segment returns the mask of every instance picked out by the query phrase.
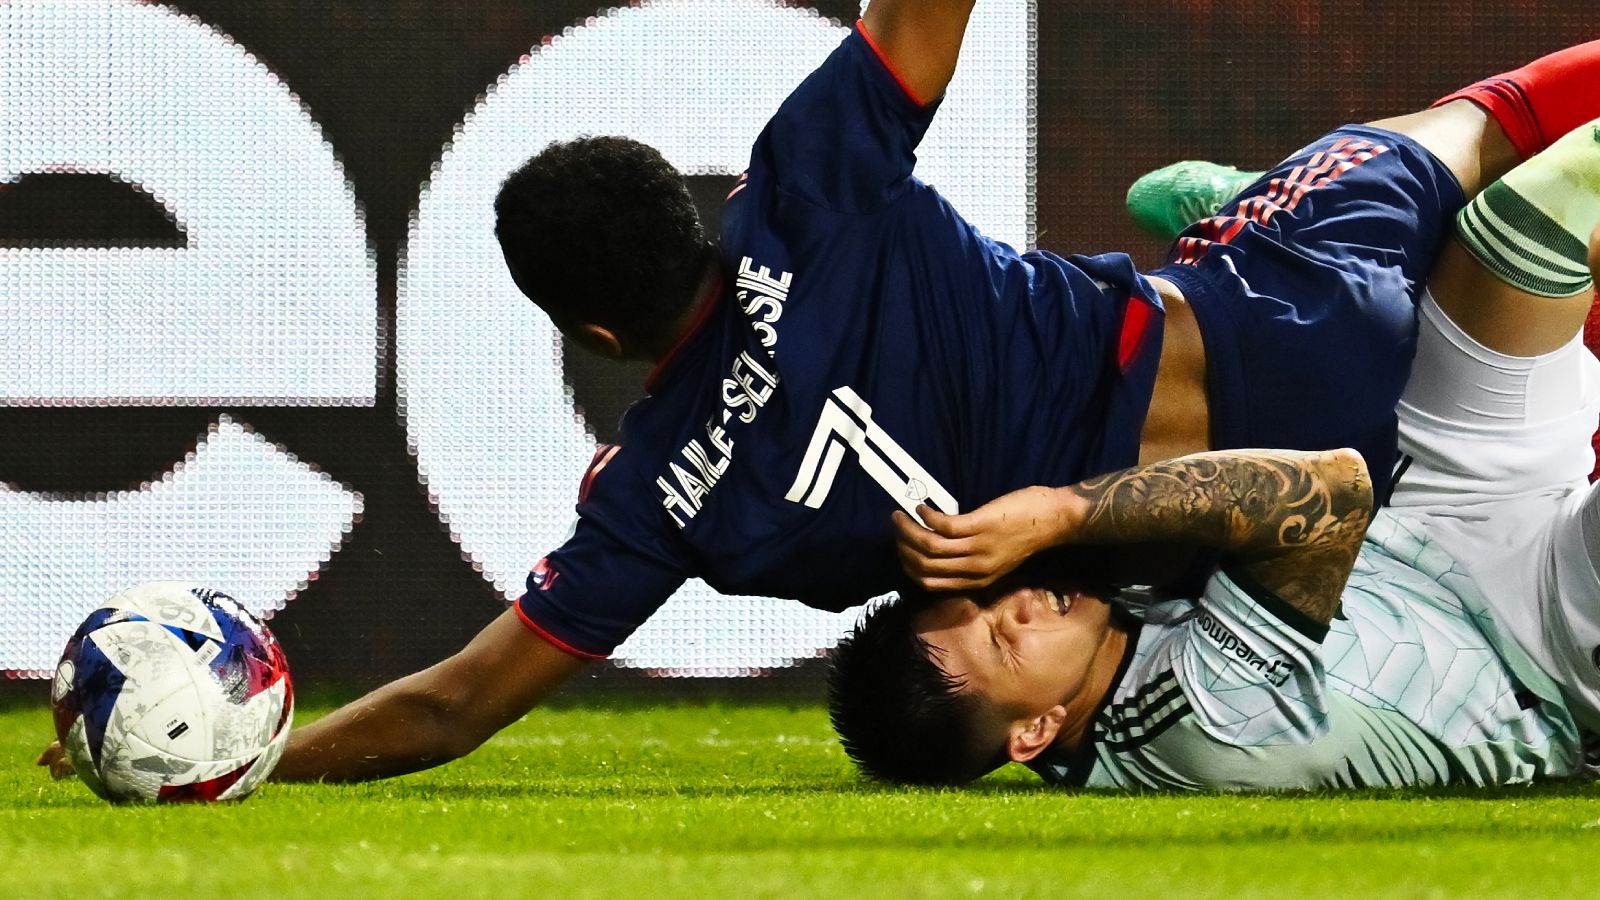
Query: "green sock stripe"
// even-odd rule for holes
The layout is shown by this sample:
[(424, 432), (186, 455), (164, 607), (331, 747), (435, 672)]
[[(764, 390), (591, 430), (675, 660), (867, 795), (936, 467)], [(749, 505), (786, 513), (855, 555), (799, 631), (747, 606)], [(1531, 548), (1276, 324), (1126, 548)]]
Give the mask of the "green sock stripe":
[(1516, 248), (1487, 239), (1464, 209), (1458, 217), (1458, 236), (1471, 254), (1500, 279), (1531, 294), (1554, 298), (1565, 298), (1584, 291), (1588, 283), (1587, 279), (1562, 279), (1545, 277), (1542, 270), (1531, 269), (1524, 263), (1510, 259), (1501, 250), (1516, 254)]
[(1585, 291), (1591, 282), (1587, 266), (1587, 247), (1543, 212), (1502, 182), (1496, 182), (1460, 211), (1457, 218), (1458, 235), (1469, 251), (1502, 280), (1533, 294), (1550, 297), (1568, 297)]
[[(1552, 280), (1561, 281), (1583, 281), (1589, 277), (1587, 266), (1587, 248), (1580, 245), (1569, 250), (1576, 249), (1580, 255), (1575, 258), (1567, 257), (1532, 238), (1521, 226), (1515, 225), (1499, 214), (1491, 202), (1474, 207), (1475, 224), (1484, 234), (1487, 240), (1516, 256), (1523, 266), (1532, 271), (1539, 271)], [(1543, 213), (1512, 194), (1513, 202), (1521, 201), (1527, 209), (1514, 214), (1528, 214), (1541, 217)], [(1563, 237), (1572, 237), (1563, 231)]]
[(1524, 242), (1548, 249), (1556, 258), (1551, 263), (1572, 262), (1577, 269), (1587, 270), (1587, 229), (1582, 237), (1575, 235), (1518, 192), (1501, 181), (1497, 181), (1482, 193), (1482, 197), (1489, 210)]

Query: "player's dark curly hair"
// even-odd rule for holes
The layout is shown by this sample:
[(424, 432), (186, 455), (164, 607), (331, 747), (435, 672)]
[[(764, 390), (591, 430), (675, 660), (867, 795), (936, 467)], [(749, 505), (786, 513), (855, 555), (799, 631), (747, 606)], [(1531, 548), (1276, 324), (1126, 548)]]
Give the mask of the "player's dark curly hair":
[(956, 785), (975, 780), (1007, 761), (1004, 749), (984, 748), (977, 744), (976, 729), (980, 700), (961, 691), (963, 681), (946, 673), (937, 663), (934, 649), (916, 633), (913, 620), (928, 598), (910, 594), (870, 611), (832, 653), (829, 680), (830, 719), (847, 755), (869, 776), (891, 782), (928, 785)]
[(662, 350), (672, 336), (672, 327), (694, 301), (696, 289), (710, 250), (684, 177), (655, 149), (626, 137), (590, 136), (551, 144), (507, 177), (495, 199), (496, 233), (504, 253), (518, 275), (519, 286), (560, 325), (582, 323), (601, 325), (617, 334), (628, 356), (646, 357)]

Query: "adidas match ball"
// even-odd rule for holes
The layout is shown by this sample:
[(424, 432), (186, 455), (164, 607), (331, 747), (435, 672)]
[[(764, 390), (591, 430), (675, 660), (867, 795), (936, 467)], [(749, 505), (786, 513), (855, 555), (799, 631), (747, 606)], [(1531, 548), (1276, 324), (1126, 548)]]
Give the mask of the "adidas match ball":
[(144, 584), (114, 596), (91, 614), (67, 643), (53, 681), (52, 702), (57, 735), (79, 776), (101, 797), (114, 802), (167, 802), (233, 800), (246, 796), (264, 780), (280, 757), (293, 715), (292, 688), (283, 652), (264, 624), (232, 598), (212, 589), (177, 581)]

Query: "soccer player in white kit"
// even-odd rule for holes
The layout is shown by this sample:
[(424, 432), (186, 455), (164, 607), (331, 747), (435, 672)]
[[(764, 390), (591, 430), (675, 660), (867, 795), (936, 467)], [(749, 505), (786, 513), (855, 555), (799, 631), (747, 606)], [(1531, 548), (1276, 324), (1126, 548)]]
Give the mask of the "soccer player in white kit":
[[(1305, 584), (1271, 563), (1273, 548), (1233, 520), (1223, 536), (1192, 536), (1233, 555), (1199, 598), (1155, 603), (1138, 623), (1081, 590), (1020, 588), (982, 605), (962, 596), (879, 611), (840, 651), (835, 677), (834, 715), (849, 752), (869, 772), (900, 781), (964, 781), (1010, 759), (1026, 763), (1050, 782), (1090, 786), (1207, 789), (1272, 789), (1456, 783), (1505, 784), (1582, 772), (1579, 727), (1592, 732), (1600, 721), (1600, 501), (1586, 481), (1595, 459), (1589, 442), (1600, 407), (1600, 367), (1577, 336), (1590, 285), (1570, 272), (1600, 267), (1600, 122), (1536, 158), (1468, 209), (1422, 307), (1418, 361), (1399, 411), (1404, 454), (1388, 509), (1377, 514), (1334, 613), (1327, 584)], [(902, 523), (907, 570), (935, 587), (977, 588), (1034, 551), (1067, 537), (1115, 542), (1182, 535), (1182, 528), (1139, 526), (1151, 504), (1182, 504), (1170, 521), (1204, 519), (1210, 506), (1239, 515), (1251, 512), (1240, 487), (1263, 491), (1259, 512), (1313, 582), (1339, 570), (1335, 539), (1318, 559), (1313, 533), (1348, 532), (1350, 499), (1334, 456), (1240, 452), (1179, 459), (1064, 489), (1021, 492), (962, 518), (934, 515), (927, 533)], [(886, 677), (881, 660), (909, 648), (929, 665)], [(864, 671), (880, 689), (852, 689)]]

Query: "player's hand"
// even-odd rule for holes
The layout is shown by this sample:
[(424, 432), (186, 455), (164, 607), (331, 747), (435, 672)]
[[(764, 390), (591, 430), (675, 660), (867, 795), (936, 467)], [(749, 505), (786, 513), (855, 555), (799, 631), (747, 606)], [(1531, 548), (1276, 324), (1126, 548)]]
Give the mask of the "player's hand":
[(1030, 487), (1004, 495), (967, 514), (950, 516), (924, 504), (917, 508), (926, 528), (899, 510), (892, 515), (897, 534), (897, 550), (903, 571), (923, 589), (931, 592), (968, 591), (989, 586), (1038, 551), (1060, 542), (1068, 532), (1070, 509), (1063, 506), (1061, 495), (1047, 487)]
[(66, 778), (74, 774), (74, 769), (63, 748), (59, 741), (54, 741), (36, 758), (36, 764), (47, 768), (52, 778), (59, 780)]

